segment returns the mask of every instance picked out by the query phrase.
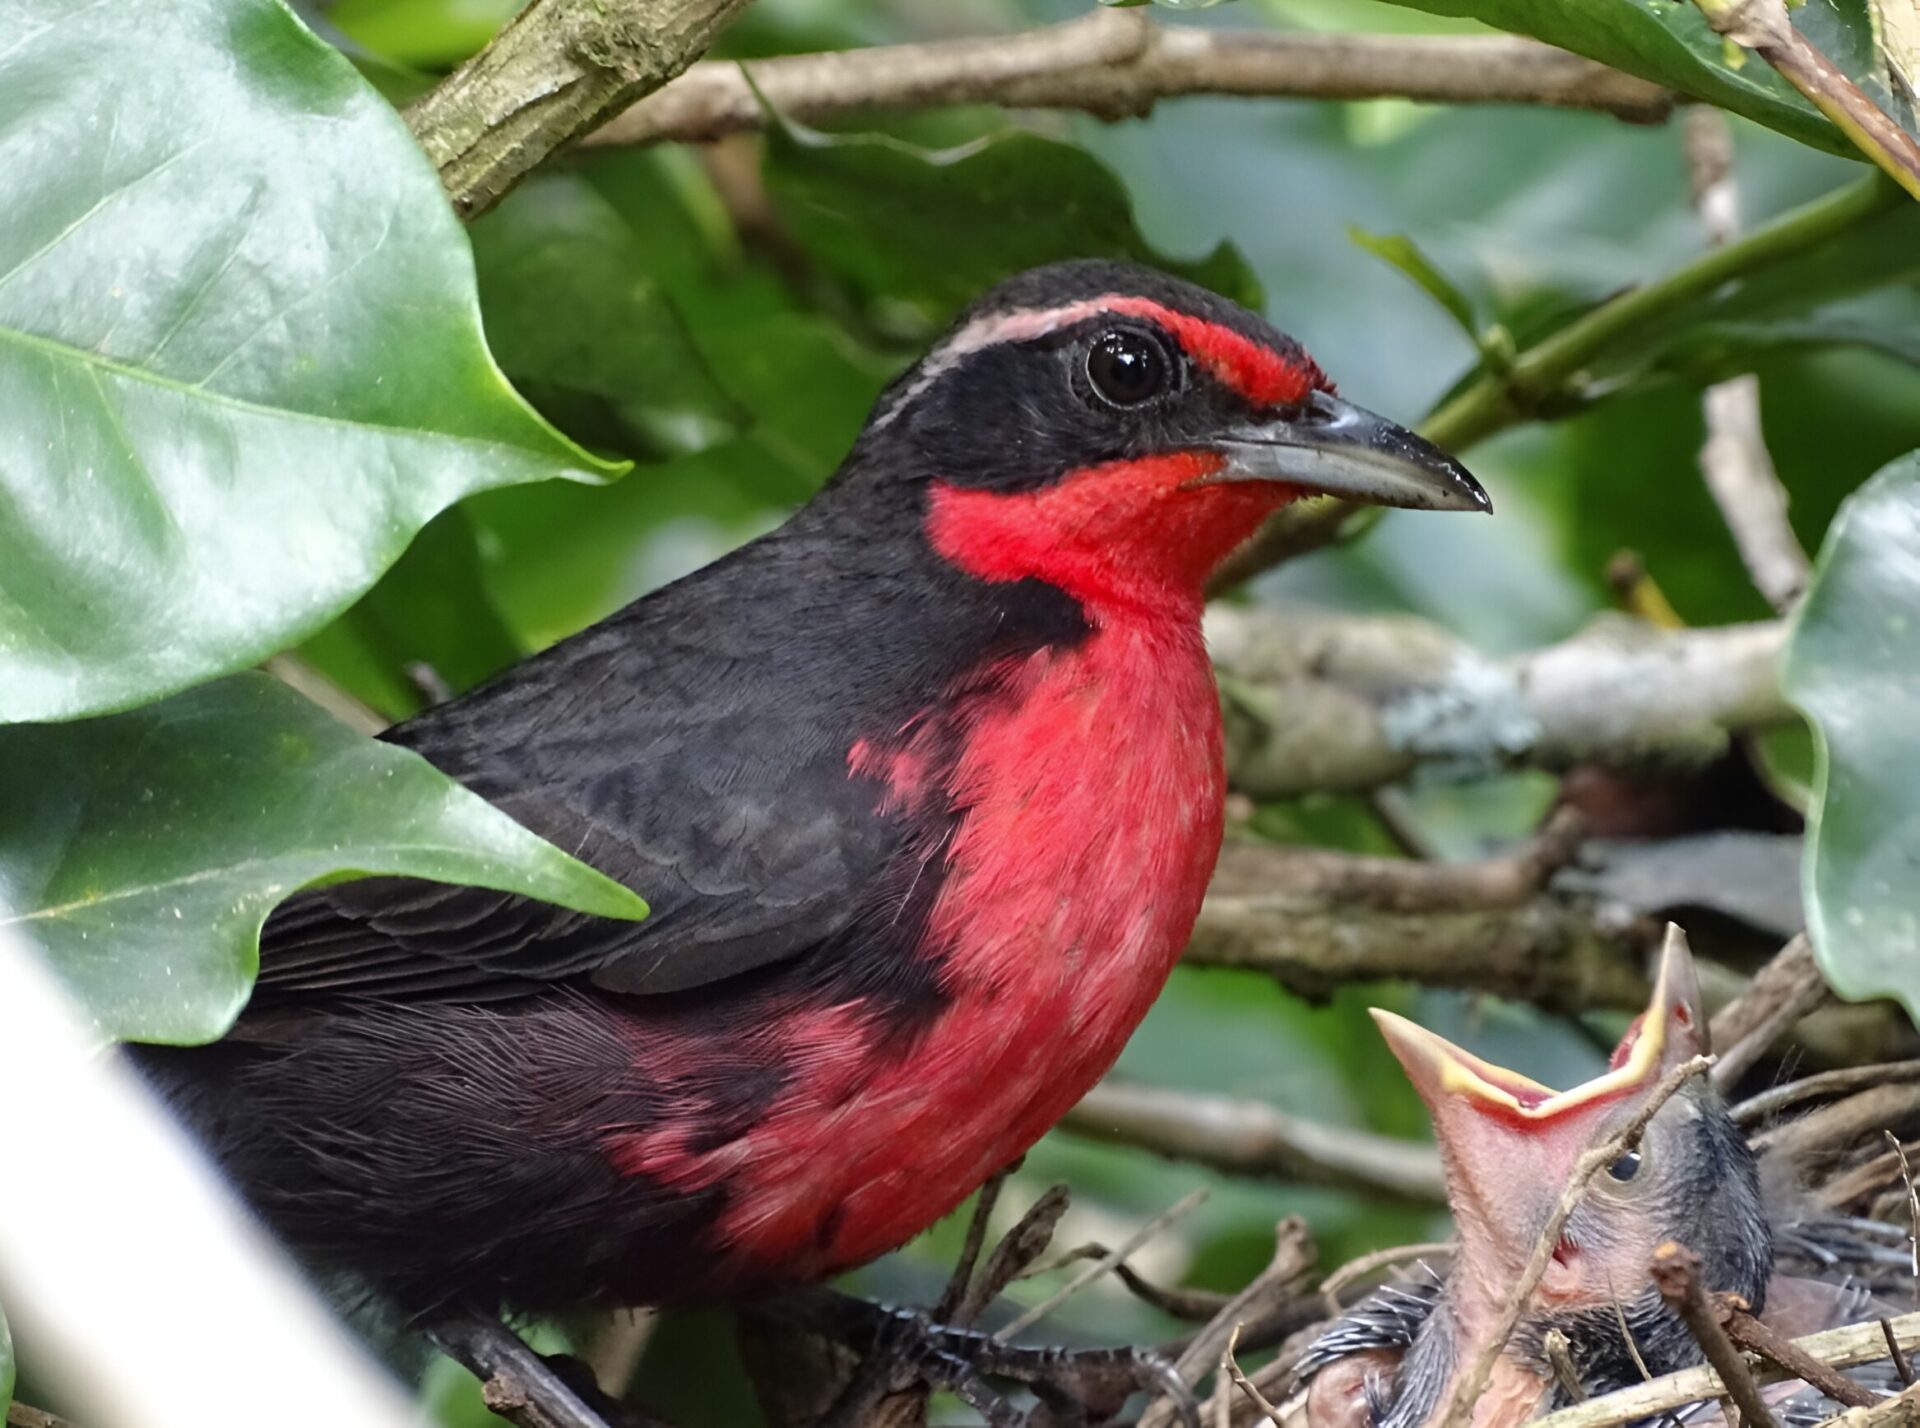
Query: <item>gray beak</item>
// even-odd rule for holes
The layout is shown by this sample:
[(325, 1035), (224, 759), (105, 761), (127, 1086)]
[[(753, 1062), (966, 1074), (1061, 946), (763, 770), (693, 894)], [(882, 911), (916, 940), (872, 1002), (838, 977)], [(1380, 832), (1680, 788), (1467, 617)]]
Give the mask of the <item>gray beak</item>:
[(1315, 392), (1302, 411), (1268, 421), (1246, 424), (1229, 431), (1211, 445), (1227, 458), (1227, 465), (1209, 481), (1274, 481), (1374, 505), (1424, 509), (1491, 512), (1491, 499), (1473, 476), (1459, 462), (1423, 438), (1364, 409), (1323, 392)]

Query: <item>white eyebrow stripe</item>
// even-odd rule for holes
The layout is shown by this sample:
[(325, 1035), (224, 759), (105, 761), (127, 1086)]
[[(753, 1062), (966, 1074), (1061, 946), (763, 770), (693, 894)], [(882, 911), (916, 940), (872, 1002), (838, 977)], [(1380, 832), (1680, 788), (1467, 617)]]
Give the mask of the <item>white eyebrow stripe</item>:
[(1030, 309), (982, 315), (959, 330), (925, 359), (919, 376), (871, 421), (869, 430), (877, 430), (887, 425), (908, 405), (963, 358), (990, 346), (1040, 337), (1081, 320), (1111, 311), (1119, 294), (1109, 294), (1045, 310)]

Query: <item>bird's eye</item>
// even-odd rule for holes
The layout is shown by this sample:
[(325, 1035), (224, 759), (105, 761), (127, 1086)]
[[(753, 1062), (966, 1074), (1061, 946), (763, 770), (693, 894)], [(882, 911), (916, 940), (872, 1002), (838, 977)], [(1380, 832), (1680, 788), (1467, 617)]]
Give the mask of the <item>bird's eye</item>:
[(1625, 1152), (1608, 1167), (1608, 1174), (1615, 1182), (1631, 1182), (1638, 1174), (1642, 1164), (1642, 1155), (1638, 1150)]
[(1135, 406), (1152, 399), (1167, 389), (1173, 373), (1165, 351), (1148, 337), (1135, 332), (1114, 331), (1100, 335), (1087, 353), (1086, 370), (1091, 387), (1102, 399), (1116, 406)]

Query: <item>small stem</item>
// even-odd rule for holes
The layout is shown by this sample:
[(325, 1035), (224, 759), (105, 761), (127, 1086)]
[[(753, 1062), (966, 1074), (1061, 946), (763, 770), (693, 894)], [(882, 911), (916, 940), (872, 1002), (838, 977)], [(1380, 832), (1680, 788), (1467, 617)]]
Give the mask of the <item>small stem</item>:
[[(1789, 212), (1744, 237), (1696, 257), (1661, 278), (1608, 301), (1517, 357), (1508, 368), (1485, 371), (1419, 424), (1421, 435), (1457, 453), (1524, 421), (1577, 385), (1581, 371), (1619, 341), (1731, 280), (1795, 256), (1898, 206), (1905, 199), (1896, 186), (1873, 174)], [(1379, 508), (1323, 499), (1281, 512), (1223, 566), (1209, 587), (1215, 596), (1282, 562), (1356, 533), (1381, 515)]]
[(1461, 450), (1526, 419), (1540, 403), (1561, 394), (1581, 370), (1619, 340), (1731, 280), (1793, 257), (1897, 206), (1900, 192), (1875, 174), (1835, 190), (1719, 248), (1708, 250), (1659, 279), (1608, 301), (1519, 356), (1507, 377), (1484, 376), (1437, 410), (1421, 426), (1421, 433), (1447, 449)]

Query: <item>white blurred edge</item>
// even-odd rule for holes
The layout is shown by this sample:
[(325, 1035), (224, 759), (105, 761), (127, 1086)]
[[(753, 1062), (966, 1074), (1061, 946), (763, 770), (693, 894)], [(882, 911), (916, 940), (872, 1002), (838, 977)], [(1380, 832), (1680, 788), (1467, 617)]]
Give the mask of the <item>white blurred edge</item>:
[(348, 1336), (129, 1067), (107, 1051), (0, 908), (0, 1265), (0, 1303), (12, 1325), (15, 1349), (89, 1428), (340, 1428), (417, 1428), (424, 1420), (400, 1390)]

